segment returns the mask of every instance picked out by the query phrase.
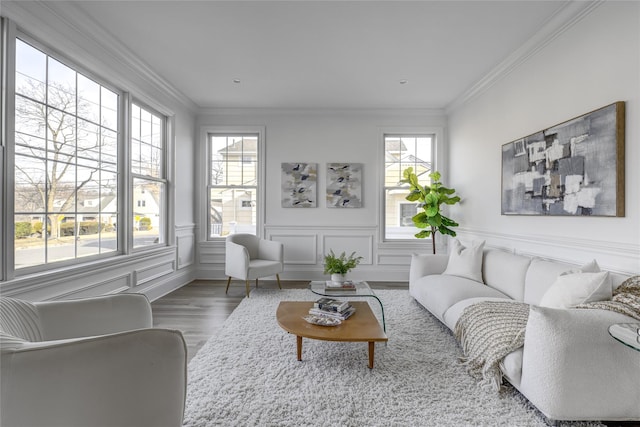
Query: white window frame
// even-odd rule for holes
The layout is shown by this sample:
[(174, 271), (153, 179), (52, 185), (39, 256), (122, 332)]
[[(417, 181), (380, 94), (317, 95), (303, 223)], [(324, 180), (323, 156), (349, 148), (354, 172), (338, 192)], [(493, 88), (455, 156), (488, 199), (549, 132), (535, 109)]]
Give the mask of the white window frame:
[[(118, 257), (131, 255), (133, 251), (133, 236), (130, 230), (130, 219), (133, 206), (132, 195), (133, 178), (129, 168), (130, 152), (129, 136), (131, 95), (110, 82), (110, 77), (93, 73), (76, 60), (70, 60), (61, 47), (56, 49), (23, 31), (10, 19), (1, 16), (2, 21), (1, 30), (1, 43), (2, 67), (0, 74), (2, 85), (0, 116), (2, 143), (0, 147), (0, 161), (2, 165), (0, 177), (0, 201), (4, 207), (0, 213), (0, 284), (17, 280), (26, 281), (36, 280), (41, 274), (45, 274), (65, 268), (79, 272), (95, 270), (96, 265), (105, 262), (113, 263)], [(15, 204), (13, 196), (15, 165), (14, 159), (15, 133), (14, 119), (15, 109), (15, 58), (17, 37), (41, 50), (46, 54), (67, 65), (77, 72), (96, 81), (119, 95), (118, 140), (118, 207), (116, 216), (118, 249), (112, 253), (82, 257), (17, 269), (14, 264), (14, 216)], [(164, 132), (165, 154), (164, 158), (165, 200), (163, 211), (165, 216), (164, 243), (157, 245), (136, 248), (135, 252), (145, 251), (150, 252), (165, 251), (175, 243), (175, 214), (173, 182), (175, 175), (174, 161), (175, 117), (171, 111), (156, 103), (151, 99), (145, 98), (146, 102), (137, 101), (138, 104), (152, 109), (164, 118)]]
[[(129, 162), (128, 168), (131, 172), (128, 182), (132, 199), (134, 195), (133, 183), (137, 179), (139, 179), (161, 184), (165, 187), (160, 202), (159, 211), (161, 212), (159, 233), (163, 240), (156, 243), (140, 246), (134, 246), (134, 221), (133, 216), (138, 203), (130, 203), (131, 209), (128, 213), (131, 223), (128, 248), (133, 251), (147, 250), (154, 247), (162, 247), (168, 245), (168, 235), (167, 230), (170, 228), (168, 223), (169, 201), (174, 198), (169, 199), (169, 182), (168, 178), (169, 170), (169, 134), (170, 129), (169, 122), (169, 117), (152, 107), (137, 99), (133, 99), (129, 105), (128, 112), (128, 120), (129, 132), (127, 140), (127, 150)], [(131, 163), (132, 159), (131, 156), (133, 140), (133, 134), (131, 128), (133, 121), (131, 118), (133, 104), (148, 112), (157, 116), (162, 120), (161, 127), (162, 149), (163, 158), (161, 166), (162, 170), (159, 177), (155, 177), (148, 175), (134, 173)], [(142, 207), (146, 207), (146, 200), (137, 200), (142, 203)]]
[(257, 205), (256, 214), (256, 235), (264, 238), (265, 199), (266, 147), (265, 126), (248, 126), (244, 125), (232, 126), (215, 126), (202, 126), (200, 130), (200, 138), (199, 161), (197, 165), (197, 176), (207, 177), (198, 181), (198, 194), (201, 194), (197, 215), (200, 232), (200, 239), (205, 242), (219, 243), (224, 241), (225, 237), (220, 236), (210, 237), (209, 228), (209, 207), (210, 157), (210, 136), (215, 134), (222, 135), (257, 135), (258, 141), (258, 159), (256, 201)]
[(379, 222), (378, 247), (392, 249), (422, 249), (430, 239), (419, 239), (415, 238), (401, 239), (386, 239), (386, 216), (385, 173), (385, 136), (411, 136), (432, 135), (434, 139), (432, 143), (432, 169), (440, 172), (444, 179), (446, 179), (446, 169), (444, 132), (444, 128), (435, 126), (415, 127), (406, 126), (408, 127), (384, 127), (379, 129), (378, 164), (381, 171), (379, 175)]

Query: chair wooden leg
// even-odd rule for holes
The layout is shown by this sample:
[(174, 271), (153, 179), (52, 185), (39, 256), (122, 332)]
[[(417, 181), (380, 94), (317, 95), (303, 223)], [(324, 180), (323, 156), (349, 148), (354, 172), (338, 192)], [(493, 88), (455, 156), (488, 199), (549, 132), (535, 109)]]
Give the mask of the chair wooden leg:
[(246, 296), (249, 297), (250, 290), (249, 281), (250, 280), (247, 280), (245, 281), (246, 285)]
[(280, 290), (281, 289), (282, 289), (280, 280), (279, 275), (280, 274), (276, 274), (277, 282)]
[(228, 291), (230, 284), (231, 280), (231, 276), (229, 276), (228, 279), (226, 288), (225, 293), (226, 295), (228, 292)]
[(258, 288), (258, 278), (256, 278), (255, 281), (256, 288)]

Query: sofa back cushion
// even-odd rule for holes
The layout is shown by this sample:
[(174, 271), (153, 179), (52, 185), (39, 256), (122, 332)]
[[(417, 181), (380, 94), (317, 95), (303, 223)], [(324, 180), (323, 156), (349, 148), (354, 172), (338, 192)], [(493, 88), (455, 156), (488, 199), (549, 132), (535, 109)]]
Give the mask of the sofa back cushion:
[(532, 258), (498, 250), (491, 249), (484, 252), (483, 263), (483, 276), (485, 284), (496, 289), (517, 301), (523, 301), (525, 292), (525, 277)]
[(547, 291), (556, 280), (560, 274), (567, 272), (574, 271), (580, 267), (571, 264), (534, 258), (529, 267), (525, 280), (524, 302), (530, 304), (538, 305)]

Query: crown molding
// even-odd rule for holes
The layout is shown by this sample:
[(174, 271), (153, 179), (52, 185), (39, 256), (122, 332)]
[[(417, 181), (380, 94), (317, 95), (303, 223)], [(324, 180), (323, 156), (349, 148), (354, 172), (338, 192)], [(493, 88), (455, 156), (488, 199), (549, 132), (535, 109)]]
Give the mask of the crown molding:
[(265, 116), (290, 115), (339, 116), (407, 116), (430, 117), (438, 117), (442, 118), (446, 117), (444, 109), (430, 108), (370, 108), (358, 109), (338, 108), (334, 109), (328, 108), (300, 108), (296, 109), (286, 108), (201, 108), (198, 112), (199, 115), (204, 116), (210, 115), (217, 116)]
[(554, 40), (588, 15), (607, 0), (581, 1), (575, 0), (569, 2), (561, 8), (543, 24), (541, 28), (521, 46), (512, 53), (472, 86), (465, 91), (452, 102), (445, 107), (445, 111), (450, 114), (458, 108), (479, 96), (526, 62)]
[[(84, 66), (90, 67), (93, 72), (104, 73), (100, 70), (108, 70), (108, 74), (102, 76), (112, 80), (126, 90), (132, 86), (141, 89), (145, 92), (159, 92), (181, 104), (194, 114), (200, 107), (157, 73), (126, 46), (119, 41), (86, 13), (75, 2), (17, 1), (3, 1), (2, 15), (14, 21), (21, 30), (45, 43), (62, 43), (65, 47), (64, 55)], [(143, 100), (153, 106), (158, 101), (148, 98)], [(135, 97), (144, 98), (149, 93), (134, 93)], [(55, 45), (50, 47), (56, 49)]]

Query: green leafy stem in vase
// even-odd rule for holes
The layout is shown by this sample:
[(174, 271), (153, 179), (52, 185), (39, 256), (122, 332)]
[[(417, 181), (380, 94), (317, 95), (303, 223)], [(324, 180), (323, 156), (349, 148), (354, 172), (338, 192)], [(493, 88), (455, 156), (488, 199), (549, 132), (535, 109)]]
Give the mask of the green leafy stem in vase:
[(348, 256), (343, 252), (338, 256), (335, 255), (332, 249), (330, 249), (329, 253), (324, 256), (324, 274), (340, 274), (344, 275), (357, 266), (364, 257), (357, 256), (355, 251)]

